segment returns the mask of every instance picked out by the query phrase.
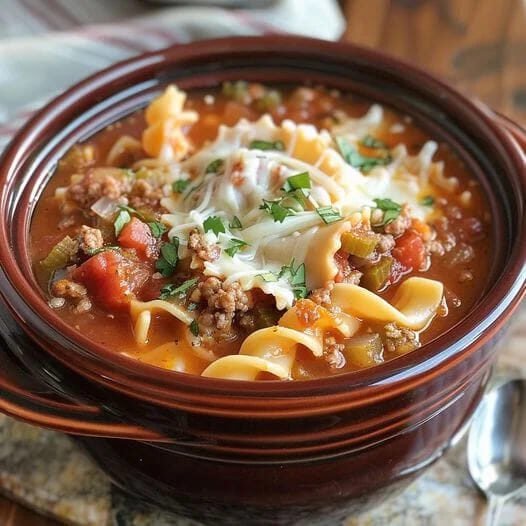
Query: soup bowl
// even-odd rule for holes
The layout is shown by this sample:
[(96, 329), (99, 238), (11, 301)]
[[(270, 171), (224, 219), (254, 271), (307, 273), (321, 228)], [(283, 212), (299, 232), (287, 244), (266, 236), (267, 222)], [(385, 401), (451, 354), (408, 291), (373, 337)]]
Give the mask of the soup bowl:
[[(526, 239), (524, 208), (526, 189), (525, 135), (519, 127), (465, 97), (437, 79), (398, 60), (348, 44), (275, 36), (219, 39), (170, 48), (119, 63), (68, 89), (30, 120), (5, 151), (0, 166), (0, 294), (5, 307), (1, 313), (0, 410), (22, 420), (75, 435), (114, 482), (128, 492), (182, 514), (215, 524), (282, 524), (338, 520), (400, 490), (443, 454), (465, 427), (485, 389), (504, 328), (524, 294)], [(290, 84), (316, 83), (355, 93), (390, 106), (411, 117), (432, 136), (448, 143), (473, 173), (486, 192), (492, 213), (493, 259), (487, 281), (475, 284), (481, 297), (465, 318), (419, 350), (369, 369), (316, 380), (285, 382), (239, 382), (191, 376), (156, 368), (118, 354), (90, 340), (60, 319), (48, 306), (32, 273), (28, 247), (28, 232), (34, 207), (59, 158), (73, 145), (143, 106), (168, 83), (175, 82), (184, 90), (216, 86), (222, 82), (235, 79)]]

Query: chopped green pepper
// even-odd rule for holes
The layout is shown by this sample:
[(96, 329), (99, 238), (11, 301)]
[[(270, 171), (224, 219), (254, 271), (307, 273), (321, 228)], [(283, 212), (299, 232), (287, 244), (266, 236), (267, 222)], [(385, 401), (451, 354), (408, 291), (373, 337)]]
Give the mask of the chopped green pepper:
[(74, 240), (70, 236), (66, 236), (54, 246), (46, 257), (40, 262), (41, 266), (47, 271), (50, 272), (66, 267), (71, 261), (77, 252), (79, 247), (78, 241)]
[(363, 258), (368, 257), (375, 249), (378, 243), (378, 236), (373, 232), (365, 230), (354, 230), (343, 234), (341, 240), (343, 250), (351, 255)]
[(360, 285), (372, 291), (379, 291), (385, 284), (390, 275), (393, 262), (393, 257), (385, 256), (378, 262), (363, 271), (363, 275), (360, 281)]
[(362, 368), (372, 366), (382, 362), (383, 346), (381, 338), (378, 333), (373, 333), (369, 334), (364, 334), (352, 337), (344, 341), (344, 350), (343, 352), (348, 362), (355, 366)]

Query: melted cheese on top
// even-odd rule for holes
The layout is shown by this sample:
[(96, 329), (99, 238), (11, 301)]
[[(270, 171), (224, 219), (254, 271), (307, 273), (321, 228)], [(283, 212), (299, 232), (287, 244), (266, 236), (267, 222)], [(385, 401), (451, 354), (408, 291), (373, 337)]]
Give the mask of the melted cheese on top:
[[(172, 192), (167, 185), (162, 205), (170, 212), (161, 218), (169, 227), (169, 237), (178, 236), (181, 244), (181, 258), (187, 255), (186, 240), (190, 231), (196, 228), (203, 232), (203, 222), (212, 215), (221, 218), (226, 232), (215, 235), (211, 230), (204, 235), (209, 242), (219, 244), (223, 249), (218, 260), (205, 263), (204, 275), (220, 277), (228, 281), (239, 281), (244, 291), (257, 287), (275, 297), (277, 309), (289, 308), (294, 302), (293, 287), (285, 277), (278, 278), (280, 269), (294, 261), (294, 265), (306, 264), (307, 284), (318, 283), (327, 277), (322, 274), (323, 261), (335, 255), (319, 253), (324, 245), (336, 251), (340, 245), (322, 241), (333, 232), (316, 211), (316, 207), (331, 206), (353, 224), (369, 221), (375, 198), (387, 198), (410, 205), (412, 215), (424, 220), (430, 209), (419, 204), (423, 195), (429, 195), (428, 174), (431, 168), (440, 169), (439, 163), (432, 163), (432, 157), (437, 147), (436, 143), (428, 141), (419, 156), (410, 157), (402, 144), (392, 150), (392, 163), (375, 167), (366, 175), (343, 160), (331, 135), (327, 130), (318, 131), (313, 125), (295, 123), (287, 119), (278, 127), (269, 115), (265, 115), (255, 122), (241, 120), (233, 127), (221, 126), (216, 138), (187, 159), (170, 167), (171, 181), (181, 179), (190, 181), (182, 193)], [(311, 186), (308, 210), (301, 210), (279, 222), (260, 206), (265, 202), (281, 198), (287, 177), (308, 171)], [(373, 133), (383, 120), (383, 109), (375, 104), (362, 119), (346, 119), (335, 131), (334, 135), (342, 136), (353, 145), (365, 135)], [(284, 143), (284, 150), (251, 149), (249, 144), (255, 140)], [(232, 245), (232, 237), (247, 244), (230, 257), (224, 250)], [(222, 159), (222, 168), (206, 174), (208, 165), (218, 159)], [(237, 230), (231, 226), (234, 216), (240, 220), (242, 228)], [(313, 253), (319, 254), (319, 258), (307, 257)]]

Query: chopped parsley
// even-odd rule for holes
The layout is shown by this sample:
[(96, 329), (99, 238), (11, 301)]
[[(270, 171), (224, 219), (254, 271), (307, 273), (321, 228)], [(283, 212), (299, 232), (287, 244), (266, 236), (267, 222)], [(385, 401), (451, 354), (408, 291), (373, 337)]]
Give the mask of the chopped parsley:
[(292, 290), (296, 299), (301, 299), (306, 297), (307, 295), (306, 279), (305, 264), (303, 263), (296, 268), (293, 267), (295, 262), (293, 258), (290, 265), (282, 267), (278, 276), (279, 278), (283, 278), (288, 280), (292, 288)]
[(342, 137), (337, 137), (335, 139), (342, 156), (347, 163), (356, 168), (361, 170), (363, 173), (367, 173), (376, 166), (389, 164), (392, 160), (392, 159), (388, 151), (386, 150), (383, 155), (375, 157), (365, 156), (359, 153), (352, 144)]
[(172, 188), (173, 192), (178, 193), (183, 193), (186, 189), (190, 183), (190, 180), (184, 179), (178, 179), (172, 183)]
[(428, 195), (421, 199), (420, 204), (423, 206), (433, 206), (433, 205), (435, 201), (433, 197)]
[(233, 216), (232, 220), (229, 224), (228, 227), (233, 230), (234, 229), (241, 229), (243, 228), (242, 224), (240, 220), (237, 216)]
[(164, 277), (170, 277), (174, 273), (179, 260), (178, 252), (179, 248), (179, 240), (177, 237), (173, 237), (169, 242), (163, 243), (160, 250), (161, 254), (160, 258), (156, 261), (155, 268)]
[(271, 141), (257, 140), (258, 139), (251, 141), (249, 145), (249, 149), (268, 150), (274, 150), (283, 151), (285, 148), (283, 141), (279, 140), (275, 141)]
[(320, 207), (316, 209), (316, 211), (323, 221), (327, 224), (330, 224), (342, 220), (343, 218), (338, 210), (337, 210), (331, 206), (323, 206), (325, 207)]
[(147, 223), (149, 227), (154, 238), (158, 239), (162, 237), (162, 236), (166, 231), (167, 229), (165, 225), (157, 221), (153, 221), (155, 222), (149, 222)]
[(274, 282), (281, 278), (287, 280), (290, 284), (295, 297), (295, 299), (301, 299), (306, 297), (308, 292), (306, 285), (306, 275), (305, 264), (303, 263), (299, 265), (295, 268), (294, 258), (289, 265), (281, 267), (279, 274), (270, 271), (257, 275), (260, 277), (266, 282)]
[(220, 233), (225, 233), (225, 227), (220, 217), (214, 216), (209, 216), (203, 223), (203, 228), (205, 233), (209, 231), (213, 231), (216, 236)]
[(282, 223), (286, 217), (296, 214), (293, 208), (282, 205), (283, 198), (275, 200), (263, 200), (263, 204), (259, 208), (266, 211), (270, 215), (271, 215), (275, 222), (279, 222)]
[(136, 174), (134, 170), (127, 168), (121, 168), (121, 169), (126, 177), (132, 178), (136, 176)]
[(115, 236), (118, 237), (125, 225), (131, 221), (131, 216), (128, 210), (124, 209), (120, 209), (115, 219), (114, 224)]
[(388, 146), (382, 141), (368, 134), (368, 135), (364, 136), (360, 142), (363, 146), (368, 148), (375, 149), (388, 149)]
[(303, 172), (294, 175), (287, 178), (282, 189), (285, 194), (277, 199), (271, 200), (264, 199), (262, 204), (259, 208), (265, 211), (272, 216), (275, 222), (283, 222), (286, 217), (293, 215), (298, 211), (304, 210), (307, 204), (306, 197), (311, 187), (311, 182), (309, 172)]
[(401, 212), (402, 206), (388, 198), (381, 199), (377, 198), (374, 201), (378, 209), (382, 210), (384, 213), (383, 218), (383, 222), (374, 226), (384, 226), (388, 224), (397, 219)]
[(269, 271), (258, 275), (260, 277), (266, 282), (274, 282), (278, 280), (278, 276), (274, 273)]
[(93, 256), (105, 251), (110, 250), (118, 251), (122, 247), (107, 245), (109, 246), (104, 246), (99, 248), (93, 249), (88, 249), (86, 250), (86, 254), (90, 256)]
[(122, 211), (127, 211), (130, 215), (134, 215), (138, 217), (140, 219), (144, 221), (144, 216), (134, 208), (127, 205), (119, 205), (118, 208)]
[(189, 326), (189, 328), (192, 334), (196, 337), (198, 337), (200, 333), (199, 325), (198, 324), (197, 320), (193, 320)]
[(230, 246), (224, 250), (231, 257), (233, 257), (238, 251), (247, 246), (249, 246), (249, 244), (242, 240), (236, 238), (232, 238), (231, 240), (230, 238)]
[(224, 160), (222, 159), (216, 159), (208, 164), (205, 170), (205, 174), (212, 173), (219, 173), (224, 164)]
[(311, 189), (311, 183), (310, 176), (308, 172), (303, 172), (298, 174), (288, 177), (284, 185), (283, 190), (286, 192), (292, 192), (296, 190), (305, 189)]
[(165, 300), (169, 298), (174, 297), (184, 298), (189, 290), (197, 284), (199, 278), (194, 278), (185, 281), (180, 285), (178, 286), (174, 284), (168, 284), (162, 287), (161, 290), (160, 299)]

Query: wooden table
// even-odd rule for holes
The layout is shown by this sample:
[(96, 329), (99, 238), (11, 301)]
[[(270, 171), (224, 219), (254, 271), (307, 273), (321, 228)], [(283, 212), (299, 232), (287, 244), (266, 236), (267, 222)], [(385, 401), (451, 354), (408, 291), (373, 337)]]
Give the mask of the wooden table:
[[(469, 95), (479, 98), (526, 127), (526, 2), (522, 0), (348, 0), (341, 2), (348, 24), (344, 38), (352, 42), (384, 51), (414, 63), (441, 76)], [(0, 525), (5, 526), (57, 526), (57, 522), (39, 516), (10, 500), (0, 497)]]

